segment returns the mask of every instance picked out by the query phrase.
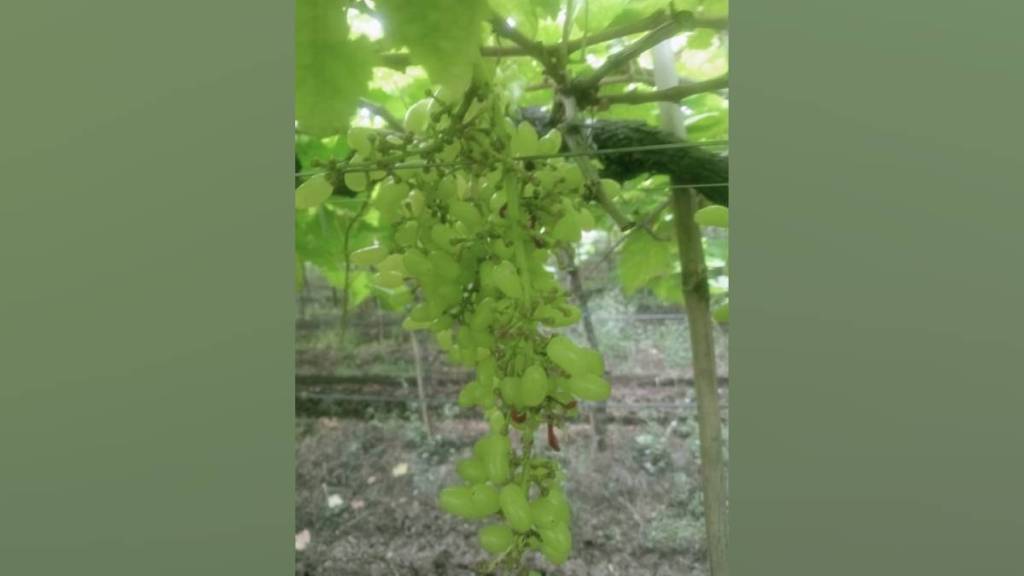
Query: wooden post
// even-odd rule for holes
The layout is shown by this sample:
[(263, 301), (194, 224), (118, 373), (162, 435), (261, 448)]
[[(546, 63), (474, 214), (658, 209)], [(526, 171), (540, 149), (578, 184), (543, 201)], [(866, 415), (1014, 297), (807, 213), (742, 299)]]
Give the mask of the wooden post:
[(412, 344), (415, 366), (415, 371), (417, 387), (417, 392), (420, 406), (421, 416), (428, 438), (433, 439), (433, 433), (428, 411), (427, 407), (420, 348), (417, 335), (415, 331), (410, 331), (410, 337)]
[[(727, 576), (727, 494), (720, 412), (719, 408), (709, 287), (700, 230), (693, 217), (698, 208), (696, 191), (685, 188), (672, 188), (673, 219), (682, 269), (682, 287), (690, 334), (700, 442), (700, 467), (703, 491), (703, 502), (711, 576)], [(665, 41), (653, 49), (656, 86), (660, 89), (669, 88), (679, 83), (670, 43)], [(685, 138), (682, 113), (677, 104), (662, 103), (660, 109), (662, 127)]]

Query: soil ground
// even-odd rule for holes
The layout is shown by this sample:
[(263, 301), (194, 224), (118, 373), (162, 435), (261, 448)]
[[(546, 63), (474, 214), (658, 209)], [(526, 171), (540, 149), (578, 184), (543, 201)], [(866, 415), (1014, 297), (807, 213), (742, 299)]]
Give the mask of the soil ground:
[[(429, 439), (417, 410), (371, 417), (298, 417), (297, 422), (296, 530), (309, 530), (310, 540), (304, 550), (297, 551), (296, 576), (472, 575), (474, 564), (487, 558), (476, 542), (476, 531), (482, 524), (457, 519), (439, 511), (434, 501), (440, 488), (458, 482), (453, 463), (468, 454), (474, 441), (486, 430), (480, 419), (446, 417), (455, 407), (443, 406), (431, 410), (433, 434)], [(574, 557), (556, 570), (538, 556), (528, 558), (535, 569), (564, 576), (643, 575), (706, 575), (698, 470), (693, 457), (696, 453), (692, 389), (683, 385), (654, 391), (660, 396), (674, 396), (683, 408), (671, 418), (660, 418), (653, 412), (627, 422), (611, 420), (607, 432), (608, 448), (599, 453), (587, 413), (561, 437), (562, 451), (557, 454), (568, 476), (567, 492), (573, 507)], [(652, 393), (647, 387), (617, 383), (615, 406)]]

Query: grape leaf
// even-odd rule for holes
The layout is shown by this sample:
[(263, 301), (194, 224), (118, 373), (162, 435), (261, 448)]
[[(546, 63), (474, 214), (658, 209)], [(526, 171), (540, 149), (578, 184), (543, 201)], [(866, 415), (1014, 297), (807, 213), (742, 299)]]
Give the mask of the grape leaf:
[(721, 305), (714, 309), (712, 313), (714, 320), (719, 323), (726, 324), (729, 322), (729, 304), (727, 300), (725, 303)]
[(537, 11), (533, 4), (519, 0), (490, 0), (490, 5), (497, 13), (505, 17), (512, 18), (514, 22), (515, 28), (531, 39), (536, 36), (538, 20)]
[(411, 61), (421, 66), (426, 70), (432, 81), (456, 91), (464, 90), (472, 79), (473, 67), (480, 59), (481, 25), (488, 8), (485, 0), (379, 0), (376, 4), (383, 17), (385, 32), (394, 42), (408, 47)]
[(356, 108), (358, 99), (365, 91), (372, 74), (375, 53), (365, 38), (350, 40), (344, 4), (336, 0), (296, 0), (296, 94), (295, 113), (299, 129), (315, 136), (327, 136), (343, 132)]
[(624, 292), (629, 295), (647, 284), (650, 280), (671, 272), (672, 261), (668, 243), (654, 239), (644, 231), (633, 231), (626, 240), (619, 255), (618, 268), (620, 279)]
[(684, 304), (684, 299), (682, 290), (681, 273), (677, 272), (654, 279), (650, 284), (651, 289), (654, 295), (661, 301), (668, 304)]

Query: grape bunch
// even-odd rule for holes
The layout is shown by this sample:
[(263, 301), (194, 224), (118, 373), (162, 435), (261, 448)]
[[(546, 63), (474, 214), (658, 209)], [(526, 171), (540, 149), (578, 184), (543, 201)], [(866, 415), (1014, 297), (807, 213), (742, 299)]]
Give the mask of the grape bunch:
[(377, 243), (350, 254), (351, 263), (372, 268), (379, 290), (410, 290), (417, 296), (403, 327), (430, 332), (453, 363), (475, 369), (475, 378), (461, 390), (457, 401), (462, 408), (479, 407), (487, 420), (490, 431), (473, 445), (472, 454), (456, 464), (461, 484), (443, 488), (437, 499), (442, 510), (462, 518), (485, 522), (479, 531), (479, 544), (493, 556), (490, 568), (521, 569), (523, 554), (536, 550), (555, 566), (566, 562), (572, 548), (571, 511), (564, 488), (565, 477), (556, 460), (538, 454), (536, 432), (546, 426), (548, 449), (560, 450), (555, 430), (578, 413), (577, 400), (602, 402), (611, 394), (601, 355), (553, 331), (577, 323), (581, 312), (571, 304), (549, 265), (553, 249), (580, 241), (582, 232), (594, 228), (594, 218), (584, 204), (584, 175), (575, 161), (550, 157), (561, 148), (561, 134), (555, 129), (540, 137), (531, 124), (511, 121), (504, 93), (479, 80), (463, 94), (437, 93), (409, 107), (402, 132), (353, 127), (346, 138), (355, 154), (342, 176), (349, 190), (369, 191), (382, 233)]

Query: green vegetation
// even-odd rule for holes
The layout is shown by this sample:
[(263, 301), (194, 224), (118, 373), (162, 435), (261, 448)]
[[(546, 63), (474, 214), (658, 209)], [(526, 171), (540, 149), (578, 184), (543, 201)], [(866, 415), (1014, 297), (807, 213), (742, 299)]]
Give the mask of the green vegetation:
[[(587, 255), (587, 240), (599, 235), (619, 237), (613, 253), (624, 293), (645, 291), (669, 305), (687, 305), (700, 395), (703, 383), (712, 388), (699, 399), (706, 516), (713, 575), (724, 576), (724, 488), (717, 404), (714, 395), (713, 347), (704, 317), (728, 321), (727, 236), (712, 231), (728, 228), (727, 158), (722, 155), (727, 131), (725, 2), (494, 0), (297, 1), (296, 154), (296, 282), (301, 288), (303, 263), (313, 264), (342, 294), (342, 325), (350, 309), (372, 298), (384, 309), (405, 312), (405, 329), (430, 333), (452, 363), (474, 370), (474, 378), (460, 391), (459, 406), (480, 409), (490, 428), (457, 467), (463, 483), (442, 489), (437, 504), (447, 512), (480, 523), (479, 545), (493, 556), (483, 572), (526, 573), (523, 555), (533, 550), (557, 566), (572, 555), (571, 505), (563, 489), (565, 476), (556, 460), (544, 456), (535, 434), (545, 427), (548, 450), (560, 450), (557, 430), (578, 415), (577, 401), (602, 402), (611, 392), (602, 355), (559, 334), (582, 321), (584, 313), (554, 275), (562, 253)], [(673, 73), (693, 82), (664, 87), (648, 51), (665, 43), (678, 50)], [(687, 111), (685, 135), (655, 128), (665, 103)], [(703, 239), (698, 226), (712, 227)]]

